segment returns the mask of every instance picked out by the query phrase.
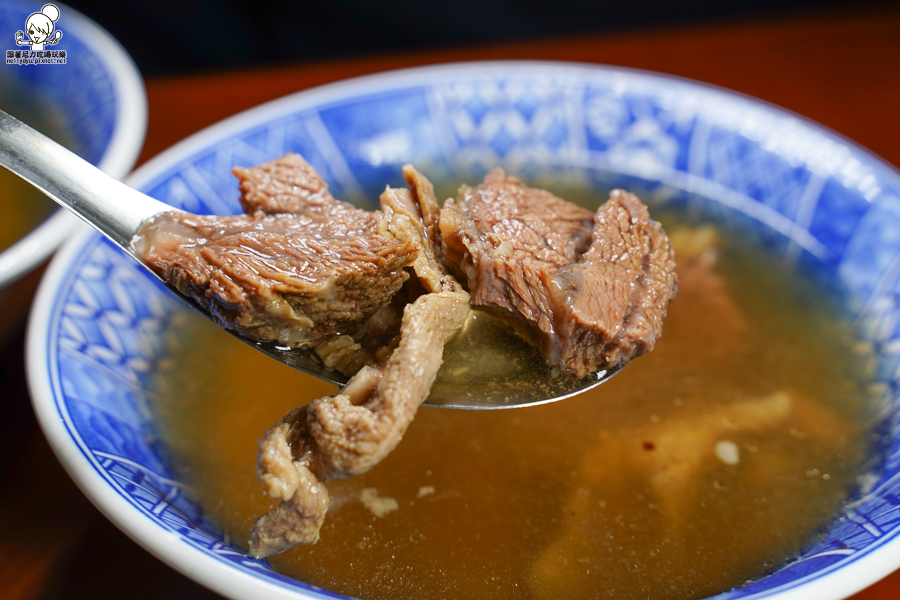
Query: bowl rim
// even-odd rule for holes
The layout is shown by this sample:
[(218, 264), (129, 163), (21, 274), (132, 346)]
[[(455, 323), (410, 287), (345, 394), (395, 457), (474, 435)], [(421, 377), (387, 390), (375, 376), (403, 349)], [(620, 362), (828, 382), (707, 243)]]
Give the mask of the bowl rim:
[[(79, 40), (104, 64), (110, 74), (117, 101), (114, 128), (109, 142), (97, 166), (111, 176), (121, 179), (128, 174), (136, 162), (144, 143), (147, 129), (148, 107), (144, 84), (136, 64), (118, 40), (96, 23), (76, 10), (57, 2), (66, 21), (66, 28), (74, 30)], [(58, 209), (43, 222), (0, 253), (0, 287), (10, 285), (45, 261), (63, 242), (84, 225), (81, 220), (66, 210)]]
[[(38, 290), (29, 321), (26, 344), (26, 371), (34, 408), (49, 443), (71, 477), (97, 508), (129, 537), (167, 565), (217, 593), (239, 600), (255, 598), (264, 593), (275, 599), (320, 598), (345, 598), (325, 590), (305, 590), (271, 579), (263, 580), (244, 570), (221, 567), (221, 562), (183, 542), (179, 535), (162, 530), (111, 489), (85, 456), (60, 414), (51, 379), (56, 369), (56, 356), (50, 352), (51, 312), (60, 289), (71, 276), (73, 263), (89, 245), (102, 237), (99, 233), (87, 229), (66, 242), (52, 260)], [(607, 65), (558, 61), (507, 60), (503, 61), (471, 61), (398, 69), (352, 78), (299, 91), (240, 112), (199, 131), (170, 147), (134, 171), (125, 182), (140, 189), (167, 175), (179, 161), (254, 124), (325, 103), (401, 88), (405, 85), (429, 85), (422, 75), (446, 78), (455, 74), (490, 76), (533, 73), (537, 68), (561, 70), (573, 74), (605, 73), (637, 78), (647, 83), (681, 86), (743, 105), (767, 110), (795, 119), (846, 146), (878, 170), (879, 174), (900, 183), (900, 173), (883, 159), (849, 139), (805, 117), (746, 94), (676, 76)], [(752, 596), (774, 600), (841, 600), (865, 588), (900, 567), (900, 535), (894, 536), (851, 563), (822, 574), (818, 572), (779, 588)], [(731, 598), (727, 591), (711, 598)]]

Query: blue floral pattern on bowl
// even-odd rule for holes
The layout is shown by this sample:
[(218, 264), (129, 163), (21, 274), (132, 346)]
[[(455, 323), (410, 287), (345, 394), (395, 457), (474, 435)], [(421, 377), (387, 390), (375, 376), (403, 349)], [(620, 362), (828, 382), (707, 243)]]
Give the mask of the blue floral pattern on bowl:
[[(58, 140), (76, 153), (115, 177), (124, 177), (133, 167), (144, 141), (147, 114), (146, 99), (140, 75), (127, 53), (108, 33), (84, 16), (62, 4), (54, 3), (60, 12), (54, 28), (63, 35), (57, 43), (44, 49), (66, 54), (65, 64), (6, 64), (0, 74), (0, 87), (6, 108), (25, 121), (37, 114), (46, 116), (54, 124), (47, 133), (64, 138)], [(56, 248), (80, 226), (79, 220), (65, 211), (57, 212), (0, 254), (0, 286), (7, 285), (44, 262)], [(30, 15), (42, 10), (42, 3), (19, 0), (1, 0), (0, 5), (0, 51), (15, 62), (15, 53), (30, 50), (28, 45), (17, 46), (16, 32), (23, 30)]]
[[(833, 133), (778, 108), (728, 92), (677, 79), (618, 69), (547, 63), (475, 63), (391, 73), (303, 93), (251, 111), (173, 149), (137, 174), (132, 182), (151, 196), (196, 213), (236, 213), (241, 211), (231, 166), (259, 164), (289, 151), (301, 153), (326, 179), (335, 195), (369, 208), (386, 182), (399, 182), (401, 164), (411, 161), (435, 180), (474, 180), (496, 164), (529, 179), (547, 178), (602, 191), (618, 185), (634, 189), (652, 205), (701, 207), (708, 218), (730, 223), (750, 232), (790, 264), (820, 270), (844, 287), (877, 367), (871, 385), (889, 415), (884, 464), (866, 485), (863, 495), (827, 533), (796, 560), (766, 578), (717, 596), (721, 599), (766, 597), (823, 580), (828, 574), (868, 558), (900, 535), (900, 447), (896, 420), (900, 371), (900, 177), (890, 166)], [(30, 380), (49, 380), (49, 396), (34, 399), (44, 422), (51, 417), (64, 423), (69, 442), (89, 464), (89, 480), (104, 482), (146, 522), (143, 543), (159, 554), (159, 544), (148, 538), (164, 536), (228, 567), (220, 576), (197, 576), (204, 583), (222, 593), (244, 597), (228, 584), (228, 572), (248, 576), (277, 596), (340, 597), (285, 577), (236, 550), (204, 521), (203, 514), (171, 474), (153, 428), (154, 372), (167, 355), (168, 338), (177, 327), (178, 301), (112, 245), (96, 234), (83, 237), (58, 259), (39, 315), (30, 332), (30, 343), (47, 348), (37, 365), (30, 355)]]
[[(100, 160), (112, 137), (116, 122), (117, 103), (121, 101), (114, 89), (116, 75), (110, 71), (110, 66), (86, 44), (86, 39), (92, 32), (83, 30), (78, 19), (73, 23), (74, 12), (62, 5), (58, 27), (64, 34), (58, 44), (46, 49), (65, 50), (67, 56), (65, 65), (9, 65), (4, 68), (2, 84), (11, 88), (20, 87), (28, 92), (29, 97), (39, 97), (61, 112), (75, 146), (73, 150), (94, 165)], [(28, 2), (4, 2), (0, 7), (0, 46), (3, 51), (29, 49), (17, 46), (13, 36), (16, 31), (24, 29), (27, 18), (33, 13), (41, 10), (41, 5)]]

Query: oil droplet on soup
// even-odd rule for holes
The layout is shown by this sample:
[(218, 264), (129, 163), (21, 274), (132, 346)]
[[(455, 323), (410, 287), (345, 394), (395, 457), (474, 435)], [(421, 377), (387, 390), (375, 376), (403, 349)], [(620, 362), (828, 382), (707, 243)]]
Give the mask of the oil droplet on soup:
[[(308, 583), (357, 598), (554, 599), (678, 599), (707, 597), (766, 574), (800, 552), (840, 511), (869, 460), (869, 417), (847, 323), (824, 293), (747, 246), (734, 242), (720, 249), (721, 239), (711, 227), (689, 228), (667, 223), (679, 264), (680, 294), (670, 307), (661, 342), (608, 383), (578, 397), (552, 404), (508, 411), (457, 411), (422, 407), (398, 449), (366, 475), (328, 484), (333, 499), (319, 542), (269, 559), (275, 569)], [(245, 543), (255, 519), (273, 506), (254, 477), (258, 439), (291, 408), (336, 391), (333, 387), (277, 364), (194, 316), (186, 315), (176, 354), (160, 375), (158, 417), (175, 462), (208, 514), (237, 545)]]

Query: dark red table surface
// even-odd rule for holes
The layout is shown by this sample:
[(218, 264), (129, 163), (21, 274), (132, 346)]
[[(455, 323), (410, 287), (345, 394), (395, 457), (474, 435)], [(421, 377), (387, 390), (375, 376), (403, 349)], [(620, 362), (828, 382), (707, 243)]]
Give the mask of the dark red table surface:
[[(861, 8), (819, 13), (804, 12), (746, 23), (706, 25), (419, 53), (152, 80), (148, 80), (149, 128), (141, 163), (197, 130), (259, 103), (328, 82), (396, 68), (455, 61), (494, 59), (543, 59), (612, 64), (677, 75), (736, 90), (788, 108), (853, 139), (895, 165), (900, 164), (900, 7), (871, 4)], [(54, 458), (33, 418), (24, 379), (22, 354), (25, 312), (40, 273), (0, 293), (0, 397), (0, 599), (63, 598), (193, 598), (218, 597), (158, 561), (110, 524), (81, 494)], [(900, 576), (898, 572), (854, 596), (853, 600), (892, 600), (900, 598)]]

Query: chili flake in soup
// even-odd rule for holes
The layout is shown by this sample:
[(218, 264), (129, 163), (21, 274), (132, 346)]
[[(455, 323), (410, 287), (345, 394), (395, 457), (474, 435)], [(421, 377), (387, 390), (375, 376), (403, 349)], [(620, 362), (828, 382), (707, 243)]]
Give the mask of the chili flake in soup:
[[(637, 360), (609, 383), (565, 402), (512, 411), (457, 411), (422, 408), (397, 450), (367, 474), (329, 484), (331, 504), (319, 543), (270, 558), (275, 569), (312, 584), (356, 598), (555, 599), (678, 599), (706, 597), (767, 574), (797, 554), (836, 516), (869, 465), (871, 424), (849, 328), (826, 294), (748, 245), (724, 240), (711, 226), (689, 228), (672, 221), (665, 223), (678, 260), (679, 296), (670, 306), (664, 334), (653, 352)], [(185, 314), (180, 347), (159, 377), (161, 429), (182, 478), (195, 489), (202, 507), (233, 541), (246, 541), (255, 518), (273, 507), (254, 476), (259, 436), (291, 409), (335, 391), (331, 386), (271, 361), (194, 315)]]

